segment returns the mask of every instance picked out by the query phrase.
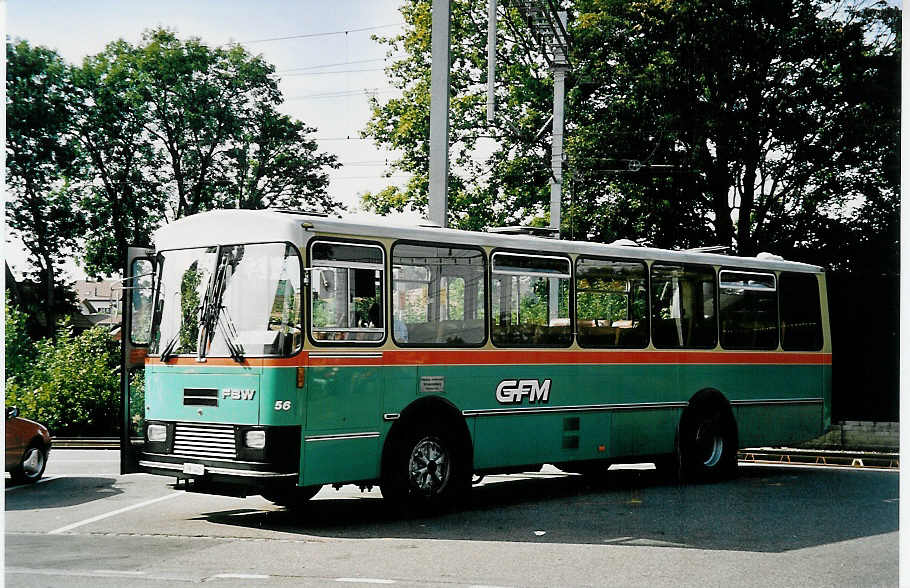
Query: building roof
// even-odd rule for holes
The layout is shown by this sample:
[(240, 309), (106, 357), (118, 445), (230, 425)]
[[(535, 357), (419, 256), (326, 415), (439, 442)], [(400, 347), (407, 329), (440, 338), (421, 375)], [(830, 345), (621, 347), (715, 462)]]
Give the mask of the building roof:
[(119, 300), (119, 292), (114, 290), (115, 288), (119, 290), (120, 281), (115, 279), (104, 280), (87, 279), (77, 280), (73, 285), (78, 300)]

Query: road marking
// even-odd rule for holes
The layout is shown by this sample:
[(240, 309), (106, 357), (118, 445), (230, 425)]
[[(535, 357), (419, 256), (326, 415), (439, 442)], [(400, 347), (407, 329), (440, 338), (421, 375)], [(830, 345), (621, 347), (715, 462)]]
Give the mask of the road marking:
[(397, 581), (388, 579), (368, 578), (336, 578), (334, 581), (338, 582), (349, 583), (377, 584), (387, 585), (388, 584), (395, 584)]
[(22, 484), (9, 487), (5, 488), (5, 492), (22, 488), (32, 487), (38, 484), (44, 483), (52, 480), (57, 478), (57, 476), (48, 476), (41, 479), (34, 483), (30, 484)]
[(141, 571), (135, 571), (113, 570), (97, 569), (92, 571), (92, 573), (103, 575), (121, 575), (130, 576), (139, 575), (143, 575), (147, 572)]
[(60, 534), (82, 526), (114, 516), (155, 503), (182, 495), (184, 491), (181, 491), (163, 496), (102, 514), (50, 531), (48, 534)]
[(210, 577), (209, 579), (268, 579), (272, 576), (267, 575), (255, 574), (229, 573), (222, 573)]
[(63, 569), (39, 569), (15, 567), (7, 567), (5, 573), (35, 575), (61, 576), (98, 577), (129, 577), (146, 576), (146, 572), (142, 571), (101, 570), (85, 570)]

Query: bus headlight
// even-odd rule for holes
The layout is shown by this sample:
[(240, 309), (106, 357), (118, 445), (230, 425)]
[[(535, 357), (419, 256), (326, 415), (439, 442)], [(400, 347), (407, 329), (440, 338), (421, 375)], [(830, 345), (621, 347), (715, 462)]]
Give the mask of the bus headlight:
[(147, 438), (149, 442), (162, 442), (166, 441), (167, 433), (167, 429), (165, 425), (161, 424), (149, 424), (147, 428)]
[(245, 432), (244, 437), (244, 444), (247, 448), (256, 449), (261, 449), (265, 448), (266, 434), (264, 430), (250, 430)]

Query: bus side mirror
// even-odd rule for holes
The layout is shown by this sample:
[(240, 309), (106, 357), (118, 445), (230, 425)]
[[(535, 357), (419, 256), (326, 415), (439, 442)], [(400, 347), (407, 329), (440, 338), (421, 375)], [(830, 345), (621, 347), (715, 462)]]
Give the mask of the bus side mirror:
[(10, 419), (18, 417), (19, 413), (19, 411), (18, 407), (13, 406), (7, 408), (7, 419)]

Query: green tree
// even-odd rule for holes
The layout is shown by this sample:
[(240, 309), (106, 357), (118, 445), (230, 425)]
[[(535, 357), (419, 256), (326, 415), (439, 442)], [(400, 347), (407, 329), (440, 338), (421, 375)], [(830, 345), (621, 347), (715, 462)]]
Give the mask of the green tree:
[(25, 313), (11, 303), (8, 292), (5, 296), (5, 371), (7, 381), (19, 382), (27, 380), (31, 364), (37, 353), (34, 343), (27, 331), (26, 322), (27, 318)]
[[(753, 1), (576, 0), (569, 3), (572, 69), (567, 83), (566, 130), (567, 173), (562, 234), (602, 242), (625, 236), (665, 247), (723, 244), (747, 256), (764, 249), (826, 264), (838, 261), (844, 250), (839, 235), (861, 244), (865, 233), (853, 227), (872, 225), (889, 229), (880, 247), (894, 251), (897, 198), (898, 75), (900, 48), (898, 8), (859, 0), (833, 7), (815, 0), (793, 0), (782, 4)], [(479, 0), (453, 1), (450, 212), (453, 225), (470, 228), (501, 224), (542, 222), (547, 216), (549, 146), (547, 132), (537, 138), (551, 111), (552, 82), (530, 41), (531, 37), (514, 8), (501, 9), (496, 122), (489, 126), (484, 119), (486, 3)], [(378, 39), (399, 57), (386, 71), (391, 83), (402, 90), (402, 97), (373, 103), (374, 111), (363, 134), (403, 154), (393, 167), (414, 174), (407, 186), (364, 195), (365, 205), (381, 213), (403, 208), (425, 209), (427, 192), (429, 107), (430, 2), (410, 0), (401, 9), (406, 25), (400, 36)], [(469, 155), (491, 137), (491, 155), (479, 163)], [(833, 237), (842, 247), (819, 256), (821, 241)], [(861, 246), (851, 248), (858, 256), (841, 264), (862, 266)]]
[(163, 220), (165, 201), (160, 170), (164, 162), (155, 148), (148, 126), (149, 110), (135, 82), (137, 75), (135, 69), (136, 49), (121, 39), (110, 44), (101, 53), (86, 58), (81, 65), (70, 69), (74, 89), (68, 97), (73, 115), (70, 131), (91, 164), (85, 167), (86, 190), (82, 194), (81, 208), (86, 211), (89, 230), (83, 253), (86, 271), (92, 275), (109, 274), (123, 270), (127, 246), (151, 246), (151, 231)]
[(326, 211), (345, 208), (330, 198), (326, 191), (329, 181), (326, 169), (341, 167), (335, 155), (319, 152), (315, 140), (310, 136), (316, 129), (280, 114), (269, 105), (260, 107), (225, 154), (225, 171), (221, 185), (220, 205), (226, 208), (256, 209), (261, 208), (306, 208)]
[(111, 272), (123, 268), (126, 245), (149, 246), (152, 230), (161, 223), (218, 207), (241, 208), (292, 207), (330, 211), (344, 207), (327, 195), (327, 169), (339, 167), (336, 156), (319, 151), (312, 135), (315, 129), (276, 111), (282, 100), (273, 66), (239, 46), (211, 47), (197, 38), (181, 40), (171, 31), (159, 28), (147, 31), (136, 46), (118, 39), (71, 71), (75, 88), (71, 100), (76, 117), (73, 131), (90, 160), (89, 176), (91, 188), (82, 200), (89, 213), (90, 229), (84, 253), (88, 271), (95, 273)]
[(314, 142), (306, 136), (315, 130), (276, 112), (282, 100), (273, 66), (260, 57), (251, 55), (238, 45), (212, 49), (196, 37), (182, 42), (172, 31), (158, 29), (147, 32), (134, 55), (135, 85), (139, 95), (149, 108), (147, 127), (167, 163), (165, 178), (173, 197), (167, 208), (167, 217), (172, 220), (219, 206), (229, 205), (256, 208), (273, 205), (331, 209), (341, 206), (325, 194), (327, 183), (324, 167), (338, 167), (334, 156), (318, 153)]
[[(578, 85), (569, 95), (576, 118), (569, 149), (580, 175), (632, 159), (669, 165), (679, 188), (677, 201), (688, 201), (698, 217), (704, 217), (716, 243), (732, 246), (743, 256), (769, 249), (806, 258), (825, 227), (854, 223), (850, 209), (869, 198), (896, 196), (896, 184), (881, 181), (896, 161), (896, 75), (888, 80), (888, 71), (895, 72), (900, 45), (893, 25), (897, 10), (882, 3), (852, 2), (835, 7), (813, 0), (795, 0), (783, 3), (686, 0), (682, 2), (578, 0), (578, 16), (573, 29), (579, 68), (588, 79), (604, 82)], [(644, 192), (660, 196), (662, 177), (645, 167), (631, 182)], [(874, 80), (892, 91), (890, 99), (863, 90)], [(576, 182), (576, 202), (586, 203), (588, 183)], [(877, 153), (866, 152), (871, 141)]]
[[(535, 138), (536, 132), (547, 120), (552, 87), (544, 69), (529, 53), (516, 31), (524, 27), (514, 10), (507, 13), (497, 51), (503, 77), (499, 98), (499, 116), (491, 128), (485, 122), (486, 1), (472, 0), (452, 3), (452, 43), (450, 136), (452, 165), (449, 180), (450, 224), (462, 228), (475, 229), (503, 224), (514, 224), (547, 215), (542, 202), (548, 202), (547, 142)], [(391, 187), (363, 196), (365, 206), (381, 214), (404, 209), (425, 210), (428, 198), (430, 86), (430, 1), (410, 0), (400, 8), (406, 24), (403, 34), (376, 39), (389, 47), (389, 55), (405, 54), (386, 69), (391, 84), (402, 90), (402, 96), (382, 103), (373, 99), (373, 114), (363, 134), (402, 154), (393, 167), (412, 174), (412, 178), (404, 188)], [(484, 161), (476, 161), (472, 154), (479, 146), (491, 145), (491, 139), (496, 142), (493, 153)]]
[(10, 199), (7, 204), (7, 221), (12, 232), (21, 238), (30, 255), (29, 261), (37, 268), (42, 290), (44, 334), (52, 336), (56, 322), (56, 294), (58, 267), (63, 257), (72, 251), (84, 227), (82, 215), (76, 206), (77, 196), (76, 187), (66, 179), (80, 162), (67, 132), (72, 118), (65, 99), (71, 90), (64, 62), (56, 52), (42, 47), (34, 47), (23, 41), (14, 44), (7, 41), (6, 120), (6, 181)]
[[(24, 279), (17, 285), (18, 295), (12, 302), (25, 315), (25, 331), (32, 341), (37, 341), (48, 336), (46, 310), (47, 306), (46, 293), (41, 282), (40, 270), (33, 270), (24, 272)], [(54, 289), (53, 306), (53, 314), (58, 317), (70, 316), (79, 310), (76, 295), (71, 283), (60, 279)]]

